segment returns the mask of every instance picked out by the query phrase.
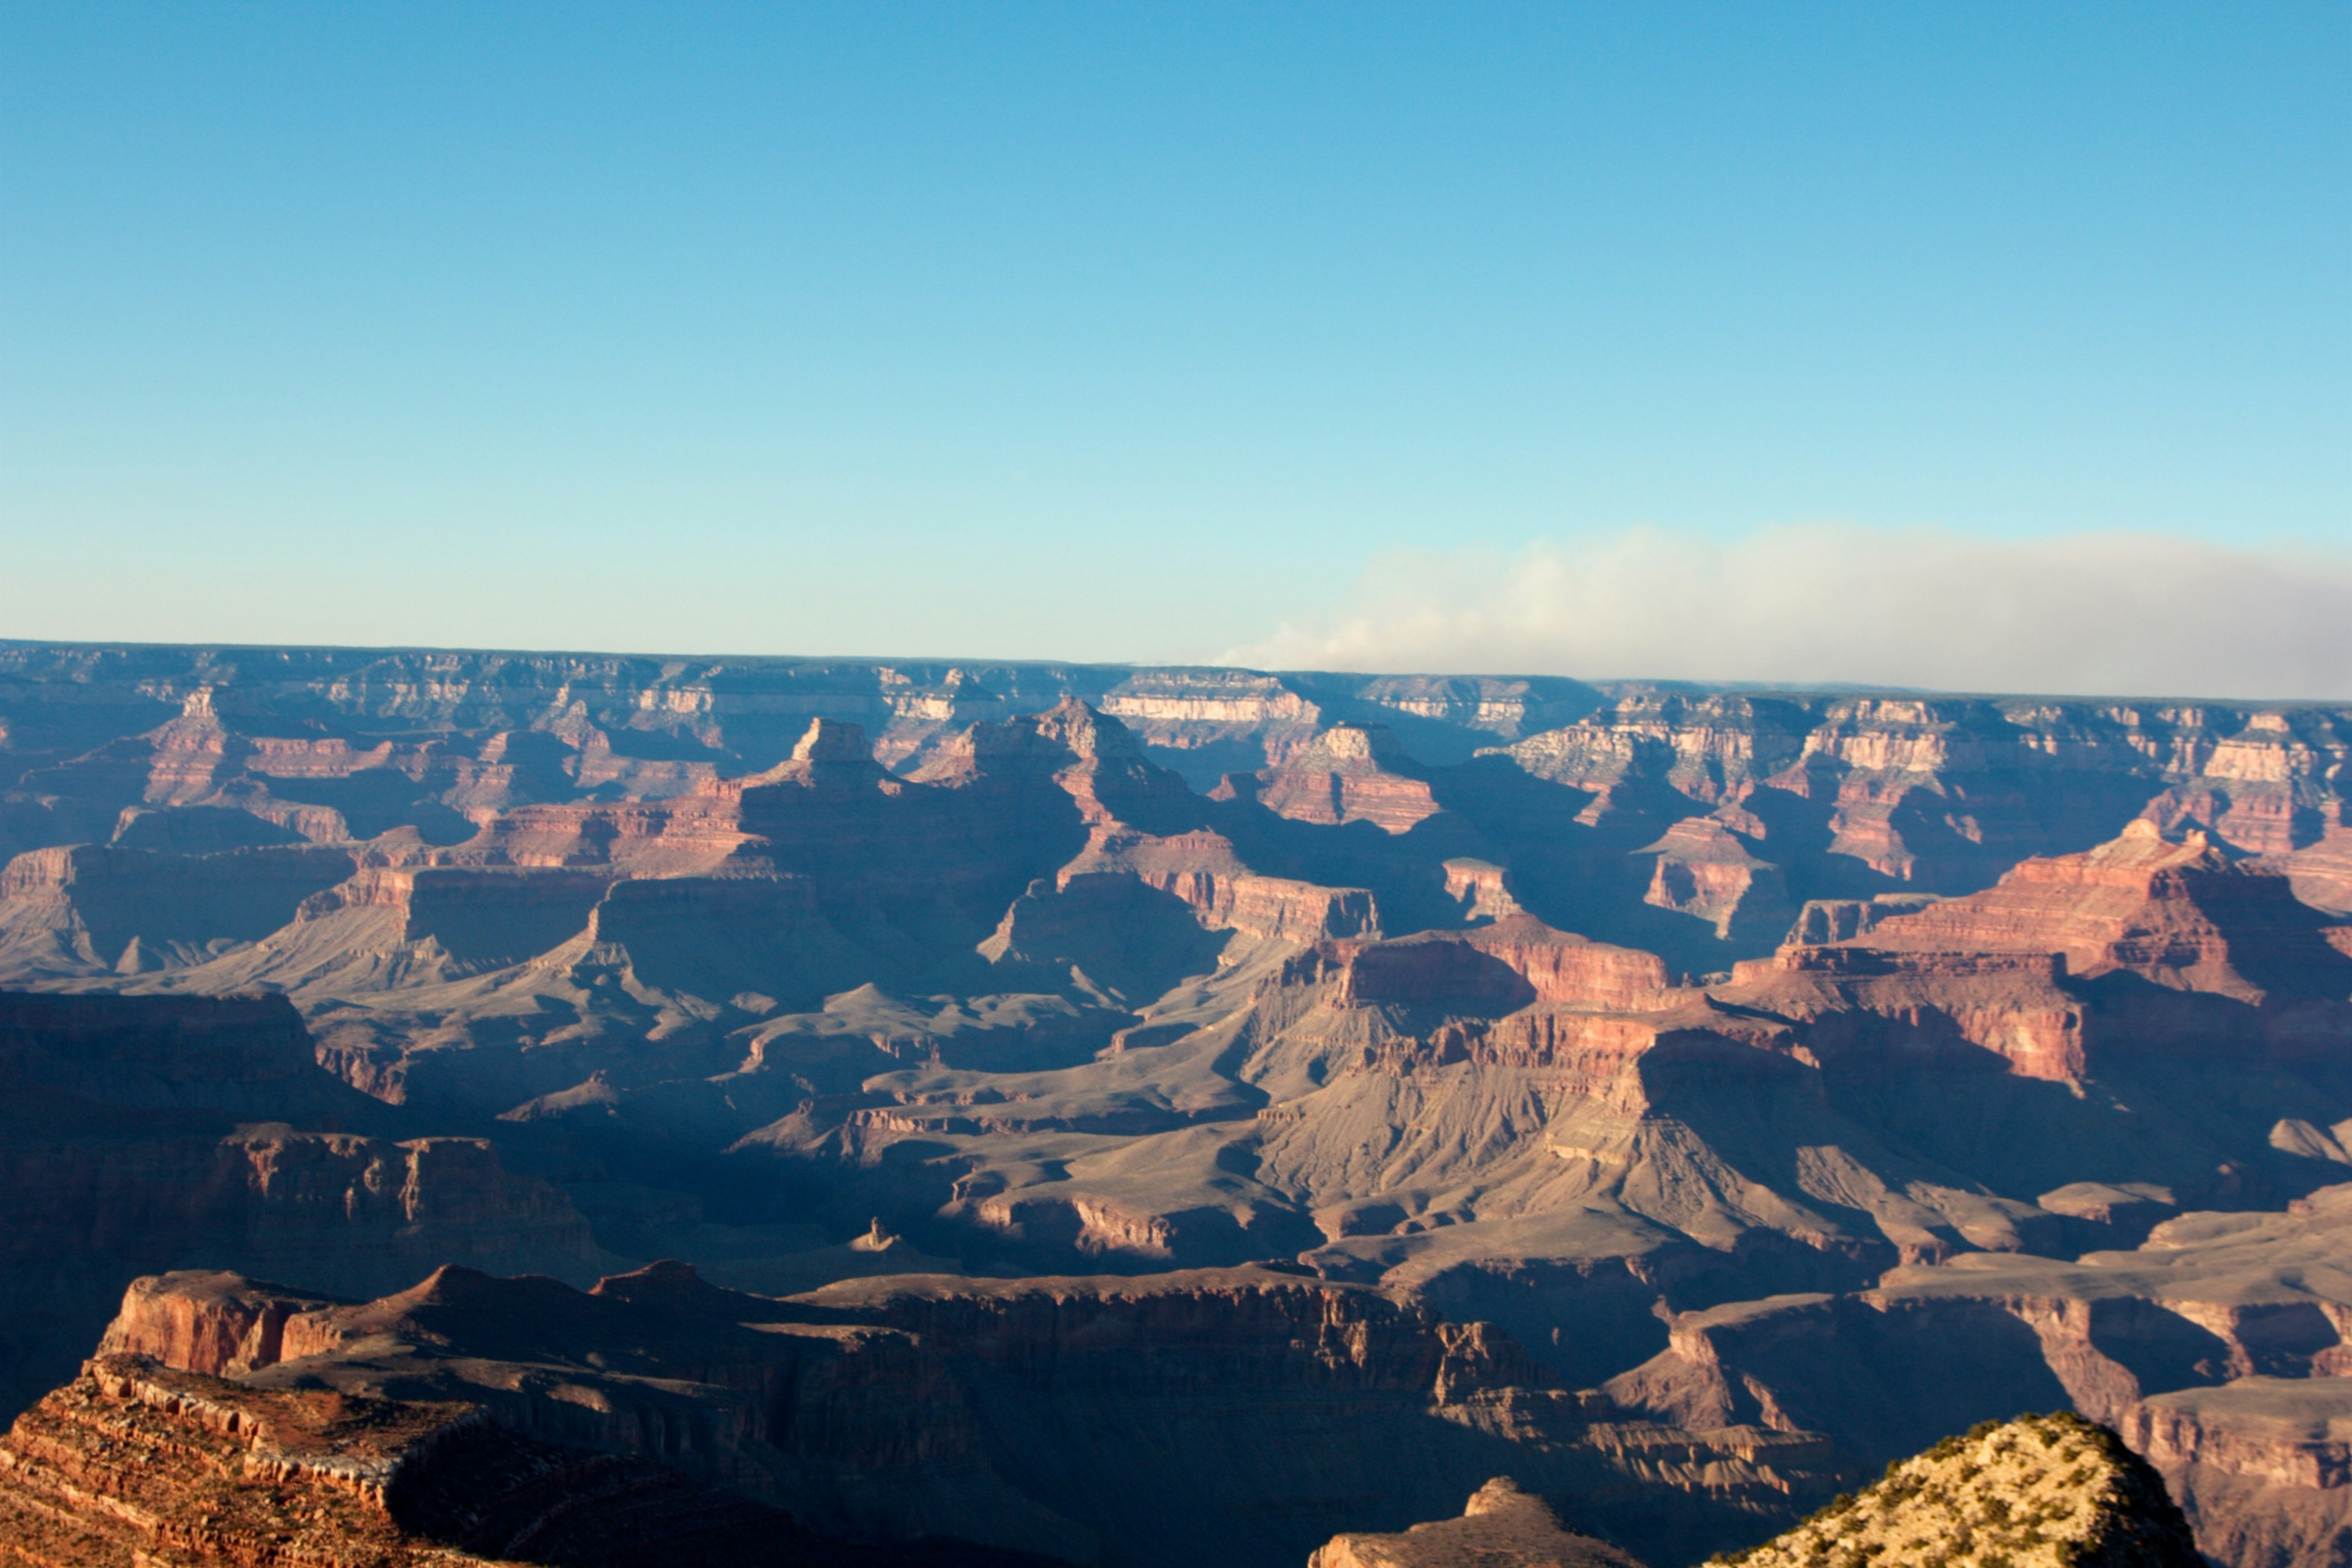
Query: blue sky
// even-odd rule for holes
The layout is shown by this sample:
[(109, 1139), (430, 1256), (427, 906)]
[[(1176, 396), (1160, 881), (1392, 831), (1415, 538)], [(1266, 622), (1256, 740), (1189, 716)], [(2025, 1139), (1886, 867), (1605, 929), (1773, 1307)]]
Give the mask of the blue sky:
[[(0, 635), (1177, 659), (1303, 647), (1405, 563), (1573, 558), (1643, 531), (1717, 551), (1818, 526), (2000, 543), (2132, 531), (2326, 575), (2352, 542), (2352, 6), (2329, 5), (62, 5), (7, 1), (0, 28)], [(1436, 664), (1486, 657), (1441, 643), (1413, 656)]]

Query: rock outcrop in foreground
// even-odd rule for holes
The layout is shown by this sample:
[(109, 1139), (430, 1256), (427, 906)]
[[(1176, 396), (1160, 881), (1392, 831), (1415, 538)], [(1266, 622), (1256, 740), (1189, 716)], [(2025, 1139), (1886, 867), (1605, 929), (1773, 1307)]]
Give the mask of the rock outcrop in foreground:
[(1506, 1477), (1497, 1477), (1472, 1495), (1461, 1518), (1417, 1524), (1399, 1534), (1340, 1534), (1309, 1556), (1308, 1568), (1642, 1568), (1637, 1560), (1603, 1542), (1565, 1530), (1550, 1505)]
[(144, 1356), (111, 1352), (88, 1363), (80, 1376), (20, 1417), (0, 1445), (0, 1563), (14, 1568), (448, 1568), (520, 1562), (557, 1568), (653, 1568), (688, 1561), (707, 1568), (1020, 1568), (1038, 1561), (950, 1542), (852, 1548), (810, 1536), (782, 1511), (693, 1481), (656, 1464), (551, 1445), (499, 1427), (466, 1404), (373, 1398), (331, 1390), (267, 1390), (170, 1368)]
[[(1745, 1428), (1696, 1432), (1632, 1419), (1592, 1395), (1559, 1389), (1489, 1324), (1448, 1322), (1417, 1300), (1265, 1269), (1206, 1270), (1132, 1279), (953, 1280), (932, 1276), (844, 1282), (784, 1300), (724, 1290), (670, 1263), (604, 1280), (588, 1293), (541, 1278), (498, 1279), (455, 1268), (373, 1303), (336, 1303), (220, 1274), (176, 1274), (134, 1283), (94, 1363), (23, 1416), (0, 1449), (0, 1541), (16, 1521), (104, 1511), (103, 1540), (186, 1547), (194, 1563), (407, 1564), (421, 1539), (497, 1558), (608, 1568), (636, 1563), (617, 1542), (722, 1568), (825, 1560), (761, 1554), (777, 1541), (854, 1542), (868, 1562), (950, 1548), (1124, 1568), (1291, 1564), (1349, 1521), (1400, 1526), (1457, 1498), (1503, 1463), (1661, 1563), (1684, 1563), (1781, 1526), (1854, 1478), (1814, 1438)], [(55, 1547), (41, 1568), (129, 1560)], [(268, 1541), (275, 1527), (301, 1551), (219, 1544)]]
[(2068, 1413), (1985, 1425), (1891, 1468), (1884, 1479), (1855, 1496), (1841, 1498), (1801, 1526), (1766, 1544), (1716, 1560), (1710, 1568), (2197, 1568), (2204, 1562), (2160, 1478), (2112, 1432)]

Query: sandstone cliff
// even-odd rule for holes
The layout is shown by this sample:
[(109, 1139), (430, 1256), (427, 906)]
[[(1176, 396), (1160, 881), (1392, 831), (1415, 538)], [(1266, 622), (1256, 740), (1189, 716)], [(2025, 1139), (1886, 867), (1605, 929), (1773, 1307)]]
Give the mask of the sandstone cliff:
[(404, 1136), (394, 1116), (320, 1069), (299, 1016), (282, 998), (136, 998), (0, 993), (0, 1300), (12, 1325), (0, 1367), (0, 1407), (13, 1410), (55, 1382), (89, 1347), (128, 1279), (163, 1267), (237, 1267), (329, 1291), (373, 1293), (453, 1257), (500, 1268), (591, 1272), (596, 1250), (583, 1219), (556, 1188), (510, 1173), (483, 1139)]

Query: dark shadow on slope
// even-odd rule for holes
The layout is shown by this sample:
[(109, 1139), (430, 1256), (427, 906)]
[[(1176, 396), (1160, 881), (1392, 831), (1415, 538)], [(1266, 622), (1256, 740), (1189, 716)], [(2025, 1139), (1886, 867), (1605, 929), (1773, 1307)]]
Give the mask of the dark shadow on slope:
[(1076, 981), (1135, 1007), (1162, 995), (1186, 978), (1212, 973), (1233, 932), (1205, 931), (1182, 900), (1125, 875), (1079, 875), (1059, 887), (1042, 878), (1015, 900), (981, 951), (995, 969), (997, 987), (1008, 987), (1020, 973), (1034, 973), (1047, 982), (1039, 989), (1060, 989)]

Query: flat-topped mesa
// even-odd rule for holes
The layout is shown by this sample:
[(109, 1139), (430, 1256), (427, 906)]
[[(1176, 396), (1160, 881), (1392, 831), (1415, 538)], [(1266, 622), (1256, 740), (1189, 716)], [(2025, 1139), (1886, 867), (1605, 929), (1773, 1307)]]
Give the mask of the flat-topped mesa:
[(164, 1366), (212, 1375), (240, 1373), (273, 1364), (283, 1358), (285, 1326), (296, 1315), (330, 1309), (338, 1304), (331, 1298), (291, 1292), (226, 1271), (182, 1271), (137, 1279), (127, 1289), (121, 1309), (100, 1342), (100, 1353), (147, 1356)]
[(1317, 973), (1338, 973), (1340, 1001), (1349, 1005), (1463, 1005), (1473, 1012), (1504, 1012), (1536, 1006), (1608, 1012), (1643, 1012), (1671, 1005), (1678, 998), (1661, 957), (1643, 950), (1615, 946), (1553, 929), (1533, 916), (1519, 911), (1486, 926), (1460, 931), (1428, 931), (1389, 941), (1324, 942), (1316, 954)]
[(1785, 947), (1770, 958), (1739, 962), (1728, 984), (1710, 987), (1709, 995), (1736, 1008), (1756, 1009), (1802, 1026), (1808, 1048), (1822, 1061), (1889, 1060), (1891, 1051), (1916, 1064), (1939, 1055), (1948, 1059), (2003, 1059), (2008, 1071), (2025, 1077), (2068, 1082), (2084, 1076), (2088, 1067), (2085, 1005), (2066, 984), (2063, 955), (2038, 952), (1893, 951), (1858, 943)]
[(2082, 979), (2125, 971), (2174, 989), (2211, 992), (2255, 1003), (2273, 993), (2341, 1000), (2352, 993), (2352, 962), (2326, 935), (2326, 919), (2295, 899), (2288, 877), (2256, 863), (2232, 863), (2199, 831), (2173, 843), (2143, 818), (2115, 840), (2077, 855), (2024, 860), (1983, 892), (1939, 901), (1911, 913), (1884, 919), (1856, 942), (1885, 951), (1994, 953), (2039, 952), (2063, 954), (2068, 973)]
[(1392, 834), (1402, 834), (1441, 809), (1433, 796), (1425, 768), (1410, 756), (1385, 725), (1344, 723), (1332, 726), (1277, 767), (1265, 773), (1256, 800), (1279, 816), (1300, 821), (1330, 825), (1367, 820)]
[(588, 927), (592, 910), (614, 881), (603, 869), (425, 867), (366, 868), (346, 881), (304, 900), (297, 914), (297, 924), (314, 925), (336, 919), (369, 921), (372, 935), (396, 945), (431, 942), (458, 963), (485, 966), (513, 964), (551, 950)]
[[(936, 1349), (984, 1363), (1026, 1384), (1096, 1387), (1116, 1384), (1135, 1396), (1231, 1381), (1234, 1386), (1352, 1388), (1420, 1392), (1442, 1402), (1481, 1387), (1542, 1385), (1549, 1379), (1514, 1340), (1489, 1324), (1449, 1322), (1416, 1298), (1245, 1267), (1189, 1269), (1137, 1277), (1051, 1277), (994, 1281), (908, 1276), (845, 1280), (795, 1300), (848, 1321), (903, 1331)], [(1150, 1344), (1151, 1356), (1132, 1354), (1139, 1341)]]
[(657, 801), (526, 805), (500, 814), (467, 843), (435, 853), (435, 859), (444, 864), (551, 868), (605, 867), (628, 876), (674, 876), (712, 871), (745, 851), (756, 837), (742, 824), (742, 800), (749, 780), (712, 780), (691, 792)]
[(1784, 942), (1784, 946), (1816, 946), (1853, 941), (1868, 934), (1886, 919), (1915, 912), (1937, 900), (1935, 894), (1881, 894), (1870, 898), (1817, 899), (1807, 900), (1798, 910)]
[(1288, 961), (1280, 973), (1280, 987), (1319, 987), (1321, 1004), (1345, 1017), (1359, 1009), (1398, 1009), (1334, 1059), (1349, 1070), (1404, 1077), (1456, 1064), (1540, 1069), (1559, 1089), (1636, 1111), (1643, 1090), (1624, 1070), (1664, 1043), (1741, 1059), (1756, 1049), (1786, 1053), (1791, 1043), (1786, 1024), (1733, 1018), (1710, 1006), (1703, 993), (1674, 985), (1659, 956), (1556, 931), (1523, 912), (1468, 931), (1423, 932), (1393, 941), (1327, 941)]
[(1204, 925), (1213, 930), (1234, 929), (1248, 935), (1302, 942), (1374, 936), (1379, 930), (1380, 915), (1374, 893), (1365, 889), (1328, 887), (1293, 879), (1244, 874), (1225, 875), (1211, 872), (1173, 873), (1153, 882), (1190, 904)]
[(2196, 1520), (2199, 1541), (2210, 1563), (2335, 1568), (2352, 1532), (2352, 1380), (2339, 1375), (2279, 1376), (2255, 1374), (2214, 1386), (2191, 1386), (2147, 1397), (2116, 1417), (2125, 1440), (2156, 1468)]
[(1218, 832), (1199, 828), (1162, 835), (1149, 834), (1115, 822), (1095, 824), (1085, 849), (1055, 873), (1055, 883), (1064, 889), (1083, 879), (1114, 875), (1129, 877), (1188, 906), (1202, 926), (1211, 931), (1238, 931), (1248, 936), (1308, 943), (1329, 938), (1364, 938), (1377, 933), (1381, 922), (1376, 900), (1369, 889), (1257, 875), (1241, 859), (1232, 840)]

